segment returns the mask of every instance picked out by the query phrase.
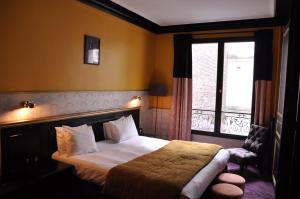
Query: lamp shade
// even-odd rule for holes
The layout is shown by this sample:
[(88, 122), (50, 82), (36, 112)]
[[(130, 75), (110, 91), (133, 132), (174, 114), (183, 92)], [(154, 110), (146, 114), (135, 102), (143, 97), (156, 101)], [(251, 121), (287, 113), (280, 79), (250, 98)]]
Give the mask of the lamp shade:
[(167, 92), (167, 89), (165, 85), (161, 84), (151, 84), (150, 87), (149, 91), (149, 95), (154, 96), (166, 96)]

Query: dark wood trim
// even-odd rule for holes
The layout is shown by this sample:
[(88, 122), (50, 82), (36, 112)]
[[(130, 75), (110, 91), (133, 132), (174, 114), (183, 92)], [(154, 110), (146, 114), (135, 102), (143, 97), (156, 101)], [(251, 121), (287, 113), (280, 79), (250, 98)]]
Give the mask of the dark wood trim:
[(278, 170), (276, 188), (276, 199), (288, 199), (297, 198), (298, 190), (297, 182), (299, 170), (299, 161), (295, 161), (299, 158), (299, 144), (299, 125), (300, 121), (298, 120), (300, 117), (298, 112), (300, 105), (299, 92), (300, 94), (300, 70), (299, 63), (300, 65), (299, 54), (300, 50), (299, 41), (300, 43), (299, 36), (300, 32), (298, 28), (300, 24), (299, 17), (300, 16), (299, 11), (300, 6), (299, 1), (293, 0), (293, 2), (289, 27), (287, 48), (282, 50), (287, 54), (287, 62), (281, 64), (285, 64), (286, 69), (285, 90), (283, 94), (284, 98), (282, 118), (282, 125), (280, 139), (280, 148), (278, 164)]
[(292, 0), (276, 0), (276, 4), (275, 17), (278, 21), (279, 23), (283, 25), (287, 25), (288, 24), (291, 13), (291, 8)]
[(202, 43), (213, 43), (224, 42), (222, 43), (229, 42), (247, 42), (247, 41), (251, 42), (255, 41), (254, 35), (253, 37), (245, 36), (247, 37), (233, 37), (223, 38), (225, 37), (219, 38), (211, 38), (197, 39), (193, 39), (192, 42), (193, 44)]
[(90, 6), (108, 13), (125, 20), (138, 26), (150, 31), (154, 33), (158, 33), (159, 31), (160, 26), (153, 22), (129, 10), (109, 0), (78, 0), (81, 2)]
[(160, 26), (159, 33), (175, 33), (184, 32), (201, 31), (216, 30), (231, 29), (252, 28), (267, 27), (271, 27), (281, 25), (279, 21), (275, 18), (263, 18), (261, 19), (240, 20), (231, 21), (217, 22), (202, 23), (188, 24), (182, 25), (164, 26)]
[(213, 137), (226, 138), (230, 139), (245, 140), (247, 136), (242, 136), (238, 135), (228, 134), (219, 133), (217, 134), (213, 132), (208, 132), (202, 131), (192, 130), (192, 132), (191, 130), (192, 134), (198, 135), (209, 136)]
[(287, 25), (290, 14), (290, 10), (291, 0), (276, 0), (276, 4), (275, 17), (271, 18), (252, 19), (246, 20), (238, 20), (219, 22), (200, 23), (179, 25), (165, 26), (161, 26), (133, 12), (109, 0), (78, 0), (81, 2), (98, 9), (113, 15), (141, 27), (154, 33), (173, 33), (186, 32), (199, 31), (214, 30), (231, 29), (250, 28), (267, 27), (271, 27), (281, 25)]
[(216, 91), (216, 95), (215, 114), (215, 126), (214, 130), (215, 134), (221, 134), (220, 128), (221, 130), (222, 104), (222, 97), (223, 91), (222, 93), (223, 87), (223, 78), (224, 60), (224, 41), (220, 41), (219, 43), (218, 41), (218, 51), (217, 70), (217, 74)]

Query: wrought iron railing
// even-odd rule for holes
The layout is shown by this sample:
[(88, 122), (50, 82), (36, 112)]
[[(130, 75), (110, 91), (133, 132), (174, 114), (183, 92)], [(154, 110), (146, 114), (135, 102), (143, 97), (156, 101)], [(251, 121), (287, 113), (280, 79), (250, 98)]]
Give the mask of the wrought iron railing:
[[(240, 135), (244, 136), (248, 135), (250, 129), (251, 117), (251, 113), (237, 112), (228, 111), (224, 111), (221, 115), (221, 133), (230, 134)], [(207, 110), (193, 109), (192, 112), (192, 129), (195, 130), (214, 132), (215, 120), (215, 111)]]
[(215, 117), (215, 111), (208, 110), (192, 109), (192, 129), (194, 130), (198, 130), (212, 132), (214, 131)]

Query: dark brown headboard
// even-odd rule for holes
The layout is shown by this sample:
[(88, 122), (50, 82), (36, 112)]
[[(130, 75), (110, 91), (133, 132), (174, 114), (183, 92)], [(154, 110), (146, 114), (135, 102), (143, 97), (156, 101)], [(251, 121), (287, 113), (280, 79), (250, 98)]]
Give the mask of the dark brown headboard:
[(32, 167), (43, 167), (51, 162), (51, 154), (57, 150), (56, 135), (54, 127), (63, 125), (76, 126), (84, 124), (87, 124), (92, 126), (95, 136), (96, 141), (104, 140), (103, 129), (103, 123), (107, 121), (114, 120), (124, 116), (132, 115), (137, 128), (139, 129), (139, 108), (133, 108), (131, 109), (118, 109), (105, 111), (84, 113), (78, 114), (55, 117), (39, 120), (4, 125), (0, 126), (0, 149), (1, 151), (0, 182), (4, 182), (11, 179), (18, 178), (22, 175), (27, 172), (26, 170)]

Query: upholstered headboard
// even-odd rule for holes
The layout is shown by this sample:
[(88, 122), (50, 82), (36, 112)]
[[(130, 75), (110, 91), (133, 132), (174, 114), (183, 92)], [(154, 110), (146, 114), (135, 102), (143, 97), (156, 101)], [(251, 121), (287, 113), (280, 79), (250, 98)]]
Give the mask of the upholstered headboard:
[(57, 150), (56, 135), (54, 127), (63, 125), (76, 126), (84, 124), (87, 124), (92, 126), (95, 136), (96, 141), (104, 140), (103, 129), (103, 123), (110, 120), (114, 120), (124, 116), (132, 115), (137, 128), (139, 129), (139, 108), (133, 108), (129, 109), (117, 109), (104, 111), (84, 113), (71, 115), (62, 116), (32, 121), (4, 125), (0, 126), (0, 137), (1, 141), (0, 143), (1, 155), (0, 180), (3, 182), (12, 179), (17, 178), (25, 173), (27, 169), (32, 167), (41, 168), (47, 165), (51, 162), (51, 154)]

